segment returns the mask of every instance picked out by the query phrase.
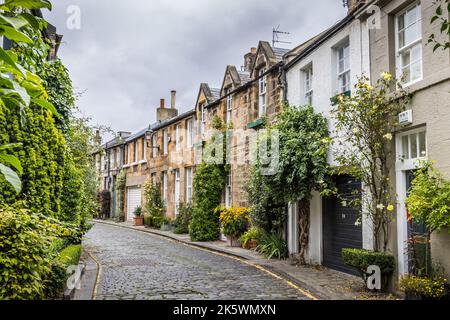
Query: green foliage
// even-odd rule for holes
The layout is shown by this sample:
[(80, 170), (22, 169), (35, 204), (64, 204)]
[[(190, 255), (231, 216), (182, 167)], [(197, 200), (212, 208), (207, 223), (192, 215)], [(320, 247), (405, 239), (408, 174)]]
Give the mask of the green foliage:
[[(18, 62), (20, 57), (10, 49), (6, 51), (0, 47), (0, 72), (1, 76), (0, 85), (0, 108), (17, 109), (22, 117), (26, 108), (32, 105), (36, 105), (48, 110), (57, 116), (58, 114), (55, 108), (47, 99), (47, 95), (41, 79), (28, 68), (22, 67)], [(28, 1), (10, 0), (1, 5), (0, 20), (0, 36), (3, 36), (18, 44), (25, 43), (31, 44), (33, 41), (27, 34), (28, 31), (33, 32), (37, 32), (45, 26), (45, 21), (35, 17), (28, 13), (23, 9), (34, 9), (47, 7), (51, 7), (48, 1), (37, 0), (32, 2)], [(21, 167), (17, 157), (6, 152), (5, 144), (0, 144), (0, 177), (13, 187), (15, 192), (20, 192), (22, 187), (19, 174), (22, 174)], [(21, 116), (21, 125), (25, 121)], [(0, 110), (0, 117), (2, 113)]]
[(251, 227), (250, 229), (243, 234), (240, 238), (240, 242), (242, 243), (243, 247), (246, 247), (249, 242), (255, 240), (253, 241), (258, 241), (258, 240), (261, 236), (262, 233), (260, 229), (256, 227)]
[[(398, 114), (406, 109), (411, 97), (401, 87), (389, 73), (383, 73), (375, 86), (370, 85), (368, 77), (363, 76), (359, 79), (351, 96), (340, 95), (338, 99), (338, 105), (332, 112), (336, 122), (336, 145), (334, 146), (336, 159), (340, 166), (338, 170), (340, 174), (349, 174), (362, 182), (367, 187), (362, 191), (369, 193), (361, 197), (355, 197), (351, 204), (356, 208), (364, 209), (364, 213), (372, 222), (375, 241), (375, 251), (386, 251), (390, 233), (390, 225), (392, 220), (395, 200), (395, 194), (390, 183), (391, 171), (390, 159), (393, 151), (392, 144), (393, 134), (398, 124)], [(391, 89), (396, 87), (400, 88), (391, 94)]]
[(193, 208), (191, 204), (190, 203), (184, 204), (185, 203), (180, 203), (178, 210), (179, 214), (176, 217), (172, 223), (173, 231), (176, 234), (188, 234), (189, 232), (189, 225), (192, 219), (192, 214)]
[(382, 274), (389, 275), (394, 271), (395, 265), (395, 259), (393, 255), (383, 252), (378, 252), (360, 249), (342, 249), (342, 258), (345, 264), (352, 267), (356, 268), (360, 272), (364, 279), (367, 271), (367, 267), (374, 265), (379, 266)]
[(52, 262), (51, 271), (49, 277), (46, 281), (45, 294), (46, 298), (59, 298), (61, 294), (65, 284), (68, 278), (67, 270), (69, 266), (74, 266), (78, 265), (81, 254), (82, 246), (80, 245), (70, 245), (61, 251)]
[(246, 187), (248, 198), (250, 205), (250, 213), (252, 224), (269, 233), (278, 232), (276, 231), (281, 230), (286, 219), (286, 204), (282, 198), (278, 197), (280, 191), (277, 185), (272, 184), (272, 177), (261, 174), (259, 165), (255, 165), (250, 172), (250, 178)]
[(420, 224), (425, 224), (430, 231), (430, 233), (450, 227), (450, 181), (446, 179), (438, 170), (436, 170), (431, 162), (422, 162), (423, 166), (415, 171), (409, 195), (406, 201), (411, 219)]
[(225, 172), (223, 166), (219, 165), (202, 163), (196, 170), (196, 173), (194, 179), (194, 201), (195, 205), (193, 211), (192, 219), (189, 230), (191, 240), (196, 241), (210, 241), (217, 240), (220, 235), (219, 214), (214, 210), (220, 203), (223, 189), (225, 185)]
[(420, 277), (413, 275), (405, 275), (407, 276), (402, 276), (399, 282), (399, 287), (407, 294), (418, 296), (422, 296), (426, 298), (436, 299), (440, 299), (447, 293), (446, 284), (446, 279), (442, 276), (438, 276), (430, 278), (428, 277)]
[(219, 214), (219, 219), (223, 234), (227, 236), (240, 237), (243, 233), (247, 231), (250, 223), (249, 209), (245, 208), (236, 208), (238, 207), (224, 208), (219, 207), (215, 209)]
[(450, 42), (448, 39), (450, 35), (450, 23), (449, 19), (450, 9), (450, 0), (437, 0), (436, 3), (437, 6), (434, 14), (431, 19), (431, 24), (437, 22), (439, 26), (439, 32), (443, 40), (439, 39), (439, 35), (437, 36), (434, 32), (429, 36), (428, 43), (430, 44), (434, 44), (433, 51), (435, 51), (440, 48), (446, 50), (450, 48)]
[(161, 194), (161, 188), (159, 184), (154, 185), (149, 177), (145, 183), (143, 187), (144, 191), (145, 201), (145, 211), (147, 215), (147, 222), (149, 227), (160, 228), (164, 220), (164, 216), (165, 208), (163, 200)]
[(133, 212), (135, 217), (141, 217), (142, 215), (142, 208), (143, 207), (139, 206), (135, 208), (134, 212)]
[(279, 133), (279, 168), (272, 180), (279, 185), (280, 196), (284, 198), (286, 203), (289, 201), (309, 200), (313, 190), (322, 190), (324, 187), (324, 181), (329, 171), (327, 159), (327, 153), (329, 149), (330, 142), (327, 121), (323, 115), (315, 112), (313, 106), (306, 106), (298, 107), (286, 105), (281, 113), (277, 118), (277, 123), (275, 126)]
[(69, 231), (48, 218), (41, 215), (32, 213), (26, 210), (7, 207), (0, 209), (0, 284), (0, 300), (9, 299), (17, 300), (22, 299), (40, 299), (44, 297), (45, 279), (47, 279), (51, 271), (51, 264), (52, 260), (51, 249), (52, 243), (59, 237), (70, 233)]
[(256, 250), (262, 254), (268, 259), (276, 258), (281, 259), (286, 257), (288, 252), (287, 248), (287, 244), (283, 238), (282, 232), (274, 232), (270, 233), (262, 231), (257, 240), (258, 244)]

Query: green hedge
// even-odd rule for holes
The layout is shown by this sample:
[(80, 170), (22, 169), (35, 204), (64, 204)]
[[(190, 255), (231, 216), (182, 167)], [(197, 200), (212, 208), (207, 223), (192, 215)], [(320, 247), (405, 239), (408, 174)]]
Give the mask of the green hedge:
[(78, 265), (81, 254), (82, 246), (79, 244), (75, 245), (71, 245), (67, 247), (59, 253), (57, 257), (53, 260), (51, 269), (51, 273), (47, 279), (45, 289), (45, 294), (46, 298), (59, 298), (63, 291), (64, 285), (68, 278), (67, 269), (70, 266), (74, 265)]
[(374, 265), (379, 266), (382, 273), (386, 275), (390, 274), (394, 271), (395, 265), (395, 261), (394, 256), (388, 253), (378, 252), (371, 251), (362, 249), (352, 249), (346, 248), (342, 250), (342, 258), (345, 264), (349, 266), (353, 267), (359, 270), (364, 275), (367, 271), (367, 267)]

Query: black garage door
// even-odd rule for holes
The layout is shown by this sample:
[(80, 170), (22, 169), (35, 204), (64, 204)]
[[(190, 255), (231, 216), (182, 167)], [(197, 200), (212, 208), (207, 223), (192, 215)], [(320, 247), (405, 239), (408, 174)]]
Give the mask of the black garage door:
[[(345, 206), (342, 199), (350, 199), (355, 196), (360, 197), (361, 183), (349, 176), (344, 175), (335, 177), (336, 186), (338, 190), (339, 197), (328, 198), (323, 200), (323, 265), (337, 270), (352, 274), (359, 275), (356, 270), (347, 266), (343, 263), (341, 253), (343, 248), (362, 248), (362, 225), (354, 225), (359, 216), (359, 211), (353, 207)], [(354, 195), (354, 191), (358, 191), (358, 195)]]

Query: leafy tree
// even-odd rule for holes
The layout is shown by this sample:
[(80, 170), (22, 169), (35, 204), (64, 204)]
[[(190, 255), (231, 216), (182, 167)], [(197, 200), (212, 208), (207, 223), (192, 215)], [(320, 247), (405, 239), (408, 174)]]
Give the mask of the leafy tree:
[(450, 23), (449, 19), (450, 9), (450, 0), (436, 0), (437, 5), (436, 10), (431, 20), (431, 24), (437, 22), (440, 26), (439, 30), (442, 37), (441, 39), (434, 33), (429, 36), (428, 43), (434, 44), (433, 50), (435, 51), (440, 48), (445, 50), (450, 48), (450, 43), (449, 39), (450, 33)]
[(219, 215), (214, 209), (220, 204), (223, 190), (225, 183), (225, 174), (224, 167), (221, 165), (201, 163), (196, 170), (193, 183), (194, 191), (194, 203), (195, 205), (193, 209), (192, 220), (189, 228), (191, 240), (196, 241), (210, 241), (217, 240), (220, 235)]
[[(389, 228), (393, 217), (395, 198), (390, 182), (391, 166), (389, 162), (393, 151), (392, 139), (394, 130), (398, 124), (398, 114), (404, 111), (410, 100), (410, 95), (387, 73), (383, 73), (377, 83), (375, 87), (371, 86), (367, 77), (363, 76), (359, 78), (351, 97), (339, 95), (337, 107), (333, 110), (333, 115), (336, 120), (336, 135), (335, 156), (340, 166), (338, 173), (350, 175), (360, 180), (363, 185), (363, 197), (356, 197), (347, 204), (356, 207), (371, 220), (373, 226), (374, 242), (375, 251), (386, 251), (390, 232)], [(390, 91), (397, 86), (399, 89), (394, 92)]]

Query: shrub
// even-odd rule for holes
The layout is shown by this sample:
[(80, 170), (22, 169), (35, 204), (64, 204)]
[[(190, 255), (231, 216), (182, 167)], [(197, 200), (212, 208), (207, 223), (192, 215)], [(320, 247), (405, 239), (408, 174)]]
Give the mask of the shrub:
[(432, 278), (424, 277), (420, 277), (412, 275), (402, 276), (399, 283), (400, 288), (405, 291), (406, 294), (417, 296), (422, 296), (426, 298), (439, 299), (443, 297), (447, 292), (445, 285), (446, 279), (441, 276), (437, 276)]
[(245, 232), (246, 232), (249, 226), (250, 219), (249, 214), (249, 210), (246, 208), (239, 208), (235, 207), (229, 208), (223, 208), (219, 207), (215, 210), (219, 212), (219, 219), (222, 229), (223, 234), (227, 236), (239, 237)]
[(70, 266), (74, 265), (78, 265), (81, 253), (81, 245), (72, 245), (67, 247), (59, 253), (52, 263), (51, 272), (46, 282), (45, 295), (48, 298), (57, 298), (62, 292), (64, 285), (68, 278), (67, 269)]
[(285, 240), (284, 240), (281, 232), (277, 232), (269, 233), (265, 231), (262, 231), (258, 239), (257, 238), (258, 244), (256, 250), (262, 254), (268, 259), (271, 259), (275, 257), (279, 259), (285, 258), (287, 255), (287, 246)]
[(192, 241), (213, 241), (218, 239), (220, 235), (219, 214), (214, 210), (220, 203), (223, 189), (225, 184), (225, 175), (224, 168), (218, 165), (202, 163), (197, 169), (194, 179), (194, 197), (195, 205), (193, 211), (192, 220), (188, 230)]
[(143, 207), (139, 206), (135, 208), (134, 212), (133, 212), (135, 217), (141, 217), (142, 215), (142, 208)]
[(65, 233), (63, 228), (42, 215), (38, 214), (34, 214), (22, 209), (8, 207), (0, 209), (0, 284), (0, 300), (9, 299), (15, 300), (28, 299), (40, 299), (44, 297), (44, 288), (45, 284), (44, 280), (50, 275), (52, 259), (51, 246), (59, 235)]
[(164, 212), (165, 210), (163, 201), (161, 195), (161, 189), (159, 184), (154, 184), (150, 178), (145, 182), (144, 187), (145, 201), (145, 211), (149, 217), (147, 220), (147, 226), (155, 228), (160, 228), (163, 222), (164, 216)]
[(180, 203), (180, 205), (178, 209), (179, 213), (172, 223), (173, 231), (176, 234), (185, 234), (189, 233), (189, 225), (191, 221), (192, 217), (192, 211), (193, 209), (191, 204), (190, 203), (186, 204)]
[(240, 241), (241, 241), (243, 247), (246, 247), (249, 242), (253, 240), (256, 241), (261, 237), (261, 231), (259, 228), (253, 227), (252, 227), (240, 237)]
[(361, 274), (364, 280), (366, 279), (366, 273), (369, 266), (375, 265), (380, 267), (381, 273), (385, 275), (389, 275), (394, 271), (395, 265), (395, 260), (393, 255), (387, 253), (381, 252), (377, 252), (361, 249), (354, 249), (346, 248), (342, 250), (342, 258), (344, 263), (349, 266), (356, 268)]

